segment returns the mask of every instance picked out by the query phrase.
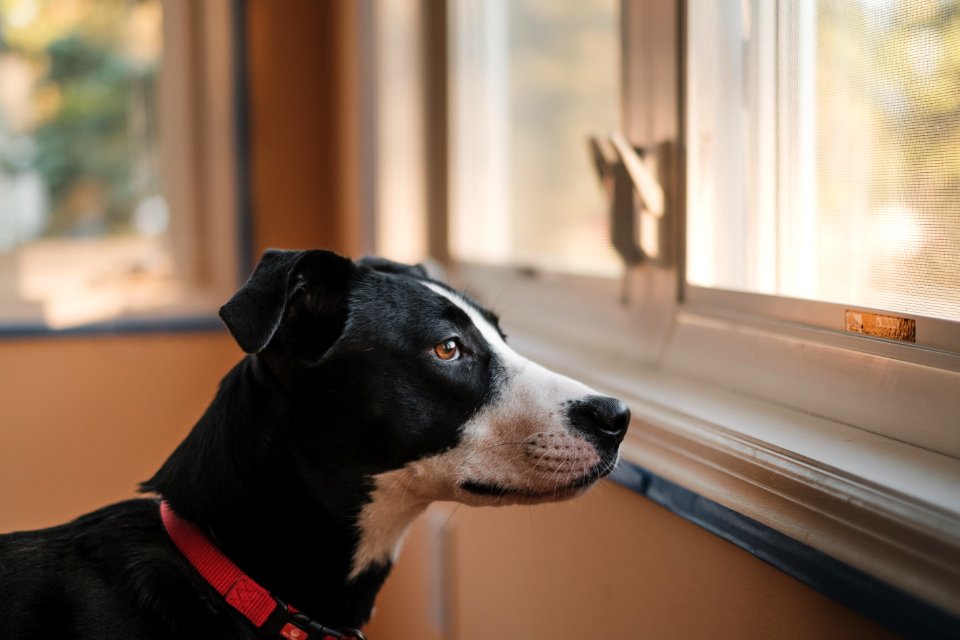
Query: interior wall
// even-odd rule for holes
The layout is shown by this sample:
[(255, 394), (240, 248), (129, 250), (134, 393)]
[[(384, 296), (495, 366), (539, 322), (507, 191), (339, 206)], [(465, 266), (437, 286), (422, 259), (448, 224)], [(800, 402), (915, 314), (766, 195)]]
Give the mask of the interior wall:
[(242, 354), (225, 332), (190, 335), (141, 335), (0, 341), (0, 532), (46, 526), (59, 523), (113, 501), (134, 497), (137, 483), (149, 478), (198, 418), (216, 390), (216, 382)]
[(377, 602), (377, 611), (367, 635), (394, 640), (477, 640), (496, 638), (636, 640), (640, 638), (833, 639), (895, 637), (885, 630), (731, 544), (610, 481), (603, 483), (578, 500), (550, 505), (492, 508), (457, 507), (451, 515), (444, 504), (418, 522)]
[(247, 2), (251, 126), (250, 133), (255, 246), (258, 254), (267, 248), (326, 248), (355, 256), (361, 248), (362, 223), (359, 208), (359, 140), (357, 60), (353, 45), (357, 36), (357, 3), (286, 0), (282, 2)]

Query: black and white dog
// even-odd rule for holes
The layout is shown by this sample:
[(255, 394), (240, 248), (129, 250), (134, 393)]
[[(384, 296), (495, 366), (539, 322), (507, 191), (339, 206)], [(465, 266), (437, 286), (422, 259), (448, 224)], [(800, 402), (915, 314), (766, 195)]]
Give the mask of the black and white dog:
[[(163, 499), (148, 498), (117, 503), (56, 528), (0, 536), (0, 637), (7, 639), (340, 638), (363, 637), (351, 629), (365, 624), (409, 524), (434, 500), (450, 500), (475, 505), (547, 502), (574, 497), (612, 470), (630, 418), (626, 405), (522, 358), (506, 344), (496, 316), (465, 296), (428, 277), (423, 269), (373, 258), (355, 262), (326, 251), (267, 251), (247, 282), (221, 310), (221, 317), (247, 356), (224, 378), (213, 402), (185, 440), (142, 489)], [(259, 616), (250, 613), (264, 589), (270, 598)], [(223, 575), (218, 561), (233, 568)]]

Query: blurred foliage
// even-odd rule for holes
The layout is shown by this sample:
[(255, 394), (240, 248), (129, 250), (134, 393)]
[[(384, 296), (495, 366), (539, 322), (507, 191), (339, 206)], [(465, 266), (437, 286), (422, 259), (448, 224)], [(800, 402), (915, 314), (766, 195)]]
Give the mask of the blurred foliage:
[[(893, 259), (873, 262), (870, 276), (876, 288), (908, 298), (917, 294), (917, 283), (928, 289), (924, 295), (941, 297), (955, 305), (960, 299), (960, 46), (960, 0), (849, 0), (842, 2), (822, 0), (818, 4), (818, 93), (818, 174), (820, 216), (841, 218), (859, 210), (870, 219), (854, 222), (903, 231), (902, 245), (917, 244), (917, 251), (905, 251)], [(906, 279), (905, 271), (916, 275)]]
[[(158, 191), (156, 147), (157, 135), (156, 95), (161, 45), (161, 0), (0, 0), (0, 60), (15, 60), (21, 72), (29, 74), (30, 92), (17, 104), (0, 104), (0, 131), (9, 143), (0, 148), (0, 171), (39, 171), (49, 196), (50, 208), (45, 235), (87, 235), (128, 231), (137, 201)], [(14, 80), (0, 76), (0, 85)]]

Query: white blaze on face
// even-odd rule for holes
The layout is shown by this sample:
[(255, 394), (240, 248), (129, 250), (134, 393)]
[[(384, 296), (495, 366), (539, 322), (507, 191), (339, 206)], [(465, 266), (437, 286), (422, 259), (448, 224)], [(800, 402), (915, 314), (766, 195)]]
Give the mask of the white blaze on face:
[[(433, 500), (451, 500), (472, 504), (532, 503), (569, 498), (584, 490), (571, 487), (599, 465), (602, 459), (593, 444), (570, 429), (566, 416), (568, 403), (597, 393), (587, 386), (551, 371), (521, 356), (505, 343), (498, 330), (471, 305), (453, 292), (433, 283), (423, 282), (424, 286), (455, 304), (466, 314), (500, 362), (502, 380), (492, 381), (498, 389), (495, 399), (482, 408), (464, 425), (458, 446), (441, 454), (415, 461), (400, 469), (377, 475), (370, 503), (364, 507), (358, 522), (361, 532), (360, 542), (354, 556), (352, 577), (356, 577), (372, 563), (393, 560), (408, 526)], [(462, 488), (465, 483), (500, 489), (504, 493), (499, 496), (476, 495)]]

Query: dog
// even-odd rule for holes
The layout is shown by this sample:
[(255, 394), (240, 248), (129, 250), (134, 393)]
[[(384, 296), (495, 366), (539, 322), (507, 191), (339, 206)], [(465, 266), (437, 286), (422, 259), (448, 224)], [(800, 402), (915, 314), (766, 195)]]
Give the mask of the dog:
[(429, 277), (425, 269), (373, 257), (355, 261), (324, 250), (292, 251), (268, 250), (245, 283), (220, 310), (220, 316), (246, 356), (222, 379), (214, 400), (186, 438), (140, 491), (151, 496), (113, 504), (58, 527), (0, 536), (0, 637), (9, 640), (63, 638), (86, 639), (284, 638), (297, 640), (358, 639), (412, 521), (434, 500), (456, 501), (472, 505), (533, 504), (576, 497), (613, 469), (631, 416), (626, 405), (525, 359), (509, 347), (495, 315), (465, 295)]

